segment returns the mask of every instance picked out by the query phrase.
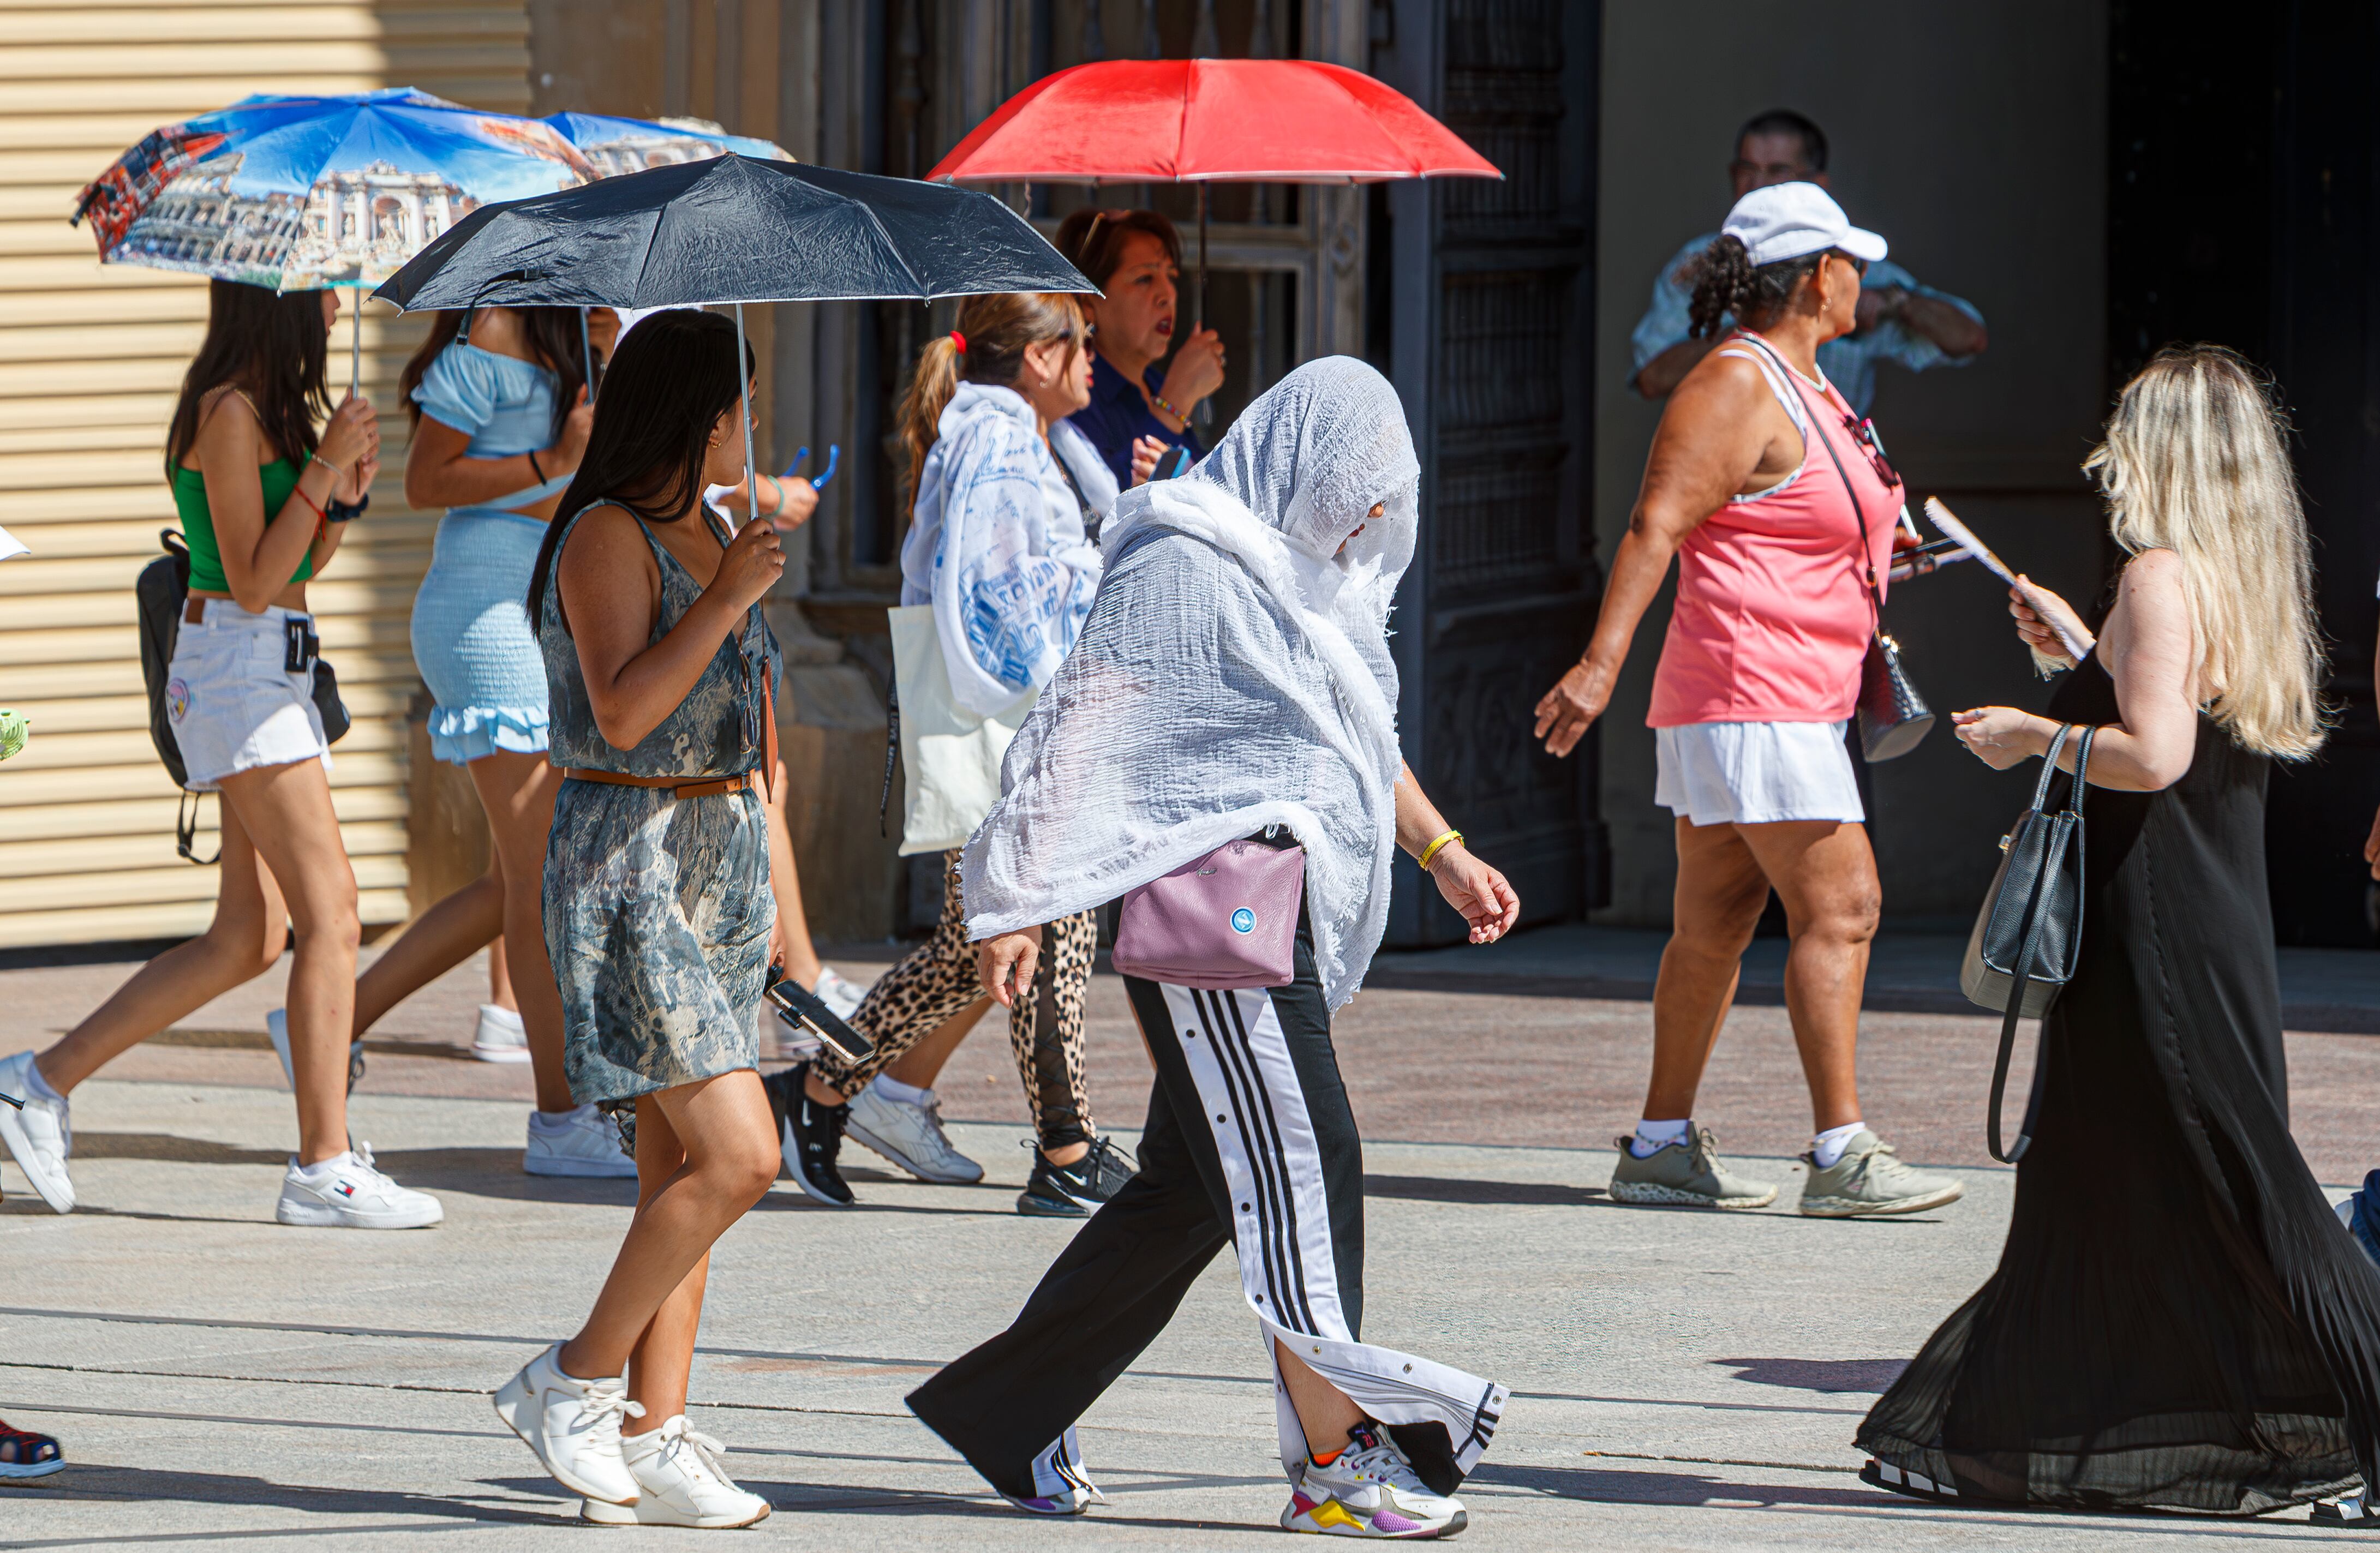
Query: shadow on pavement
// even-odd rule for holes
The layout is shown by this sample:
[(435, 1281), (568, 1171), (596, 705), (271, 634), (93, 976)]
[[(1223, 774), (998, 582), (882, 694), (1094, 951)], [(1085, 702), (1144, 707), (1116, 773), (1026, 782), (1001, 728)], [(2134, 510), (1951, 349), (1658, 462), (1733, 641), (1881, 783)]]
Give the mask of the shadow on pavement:
[[(535, 1505), (492, 1504), (396, 1490), (369, 1489), (311, 1484), (281, 1484), (252, 1476), (74, 1463), (39, 1487), (20, 1491), (23, 1498), (106, 1500), (172, 1501), (285, 1510), (323, 1516), (411, 1515), (486, 1523), (551, 1524), (558, 1511), (571, 1504), (550, 1481), (540, 1480), (520, 1491), (540, 1494)], [(0, 1487), (0, 1498), (20, 1498), (20, 1492)], [(332, 1535), (342, 1528), (324, 1524), (318, 1535)], [(225, 1537), (255, 1534), (225, 1532)]]
[(1436, 1177), (1367, 1174), (1363, 1181), (1366, 1197), (1467, 1205), (1524, 1206), (1576, 1206), (1602, 1200), (1606, 1195), (1601, 1187), (1584, 1187), (1554, 1183), (1516, 1183)]
[(1881, 1393), (1899, 1378), (1910, 1361), (1897, 1358), (1860, 1359), (1728, 1358), (1709, 1362), (1736, 1369), (1734, 1378), (1753, 1384), (1794, 1389), (1823, 1393)]
[(1718, 1505), (1746, 1508), (1792, 1505), (1821, 1508), (1876, 1507), (1892, 1502), (1888, 1497), (1862, 1486), (1776, 1485), (1724, 1479), (1703, 1474), (1611, 1468), (1519, 1466), (1484, 1462), (1468, 1481), (1479, 1486), (1519, 1488), (1582, 1501), (1677, 1506)]

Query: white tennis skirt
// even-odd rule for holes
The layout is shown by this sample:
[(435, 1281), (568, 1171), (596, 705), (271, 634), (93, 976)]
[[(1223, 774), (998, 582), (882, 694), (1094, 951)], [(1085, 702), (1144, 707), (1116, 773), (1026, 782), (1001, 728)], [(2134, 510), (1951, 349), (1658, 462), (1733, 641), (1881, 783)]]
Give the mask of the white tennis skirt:
[(1865, 818), (1845, 738), (1848, 722), (1704, 722), (1656, 729), (1658, 754), (1656, 802), (1696, 825), (1767, 823), (1791, 821), (1860, 821)]

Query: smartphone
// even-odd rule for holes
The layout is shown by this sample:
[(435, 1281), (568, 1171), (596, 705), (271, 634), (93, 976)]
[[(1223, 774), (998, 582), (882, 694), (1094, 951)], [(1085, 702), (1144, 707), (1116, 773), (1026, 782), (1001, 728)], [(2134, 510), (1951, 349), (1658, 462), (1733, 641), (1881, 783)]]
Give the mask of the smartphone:
[(832, 1012), (814, 992), (794, 980), (782, 977), (782, 967), (771, 966), (765, 997), (776, 1007), (779, 1018), (790, 1026), (813, 1035), (843, 1062), (856, 1064), (874, 1055), (874, 1043)]
[(1178, 478), (1186, 472), (1192, 462), (1190, 452), (1185, 444), (1178, 444), (1172, 449), (1172, 467), (1158, 478), (1168, 479)]

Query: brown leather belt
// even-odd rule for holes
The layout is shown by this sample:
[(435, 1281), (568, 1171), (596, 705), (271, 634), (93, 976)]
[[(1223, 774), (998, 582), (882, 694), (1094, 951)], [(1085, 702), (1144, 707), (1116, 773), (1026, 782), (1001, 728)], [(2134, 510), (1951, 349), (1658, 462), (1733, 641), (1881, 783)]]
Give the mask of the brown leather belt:
[(747, 772), (728, 777), (690, 781), (670, 777), (643, 777), (596, 770), (565, 768), (565, 778), (601, 783), (649, 788), (669, 788), (675, 798), (683, 799), (753, 790), (757, 785), (753, 772)]

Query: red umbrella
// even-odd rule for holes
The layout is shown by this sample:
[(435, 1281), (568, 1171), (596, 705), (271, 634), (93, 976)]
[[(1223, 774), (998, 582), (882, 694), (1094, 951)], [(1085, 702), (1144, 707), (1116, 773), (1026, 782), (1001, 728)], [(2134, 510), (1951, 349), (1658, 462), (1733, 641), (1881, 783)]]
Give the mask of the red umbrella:
[(930, 179), (954, 181), (1194, 182), (1199, 184), (1199, 322), (1203, 322), (1208, 181), (1259, 181), (1334, 184), (1437, 176), (1502, 177), (1499, 170), (1407, 97), (1357, 70), (1312, 60), (1198, 59), (1097, 62), (1058, 72), (1028, 87), (994, 112), (926, 176)]

